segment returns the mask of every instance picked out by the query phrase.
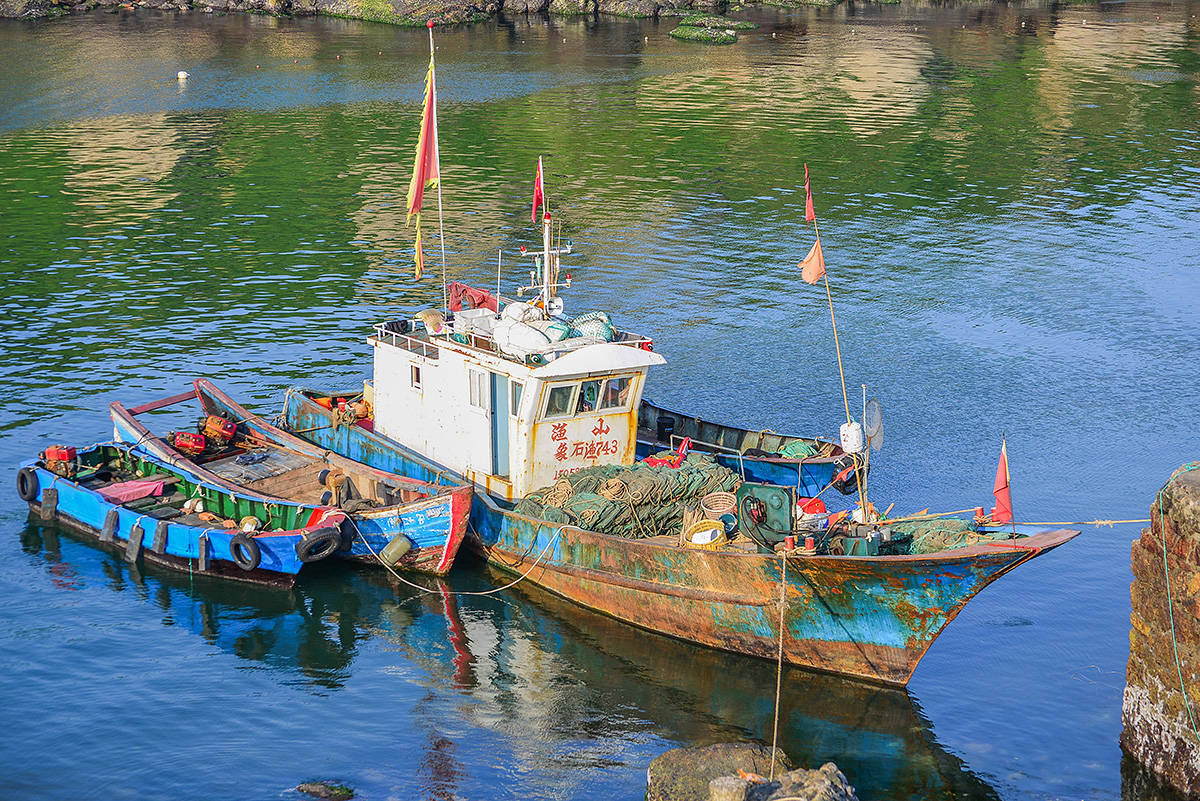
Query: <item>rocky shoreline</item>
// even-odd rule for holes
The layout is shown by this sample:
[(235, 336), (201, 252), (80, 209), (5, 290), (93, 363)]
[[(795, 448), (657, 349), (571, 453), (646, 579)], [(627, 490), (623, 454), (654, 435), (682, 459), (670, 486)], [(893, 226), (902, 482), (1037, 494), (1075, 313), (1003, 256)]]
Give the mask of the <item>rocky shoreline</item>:
[[(517, 15), (593, 16), (606, 15), (629, 18), (651, 18), (661, 16), (680, 16), (696, 12), (722, 12), (731, 7), (726, 0), (0, 0), (0, 18), (27, 19), (51, 18), (100, 10), (115, 12), (140, 8), (182, 12), (219, 13), (243, 12), (285, 17), (322, 15), (377, 22), (409, 27), (423, 27), (429, 19), (440, 26), (484, 21), (499, 16), (511, 18)], [(770, 5), (795, 6), (832, 6), (841, 0), (769, 0)]]

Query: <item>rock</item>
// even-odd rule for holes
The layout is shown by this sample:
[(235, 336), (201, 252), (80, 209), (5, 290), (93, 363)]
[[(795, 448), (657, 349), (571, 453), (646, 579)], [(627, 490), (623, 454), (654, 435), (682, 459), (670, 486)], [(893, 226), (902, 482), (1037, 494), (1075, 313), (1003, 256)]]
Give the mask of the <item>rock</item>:
[(668, 33), (674, 39), (712, 44), (731, 44), (737, 41), (737, 34), (735, 30), (681, 25)]
[(743, 20), (737, 20), (715, 15), (691, 14), (681, 19), (679, 24), (686, 26), (740, 30), (750, 30), (759, 27), (754, 23)]
[(549, 0), (503, 0), (501, 7), (502, 12), (506, 15), (525, 14), (539, 14), (545, 12), (548, 8)]
[(751, 785), (750, 781), (734, 776), (724, 776), (711, 780), (709, 784), (709, 801), (745, 801), (747, 793)]
[(575, 16), (589, 14), (594, 14), (596, 11), (596, 0), (550, 0), (548, 6), (548, 10), (551, 14), (555, 14), (567, 16)]
[[(771, 773), (772, 756), (770, 747), (754, 744), (723, 743), (703, 747), (679, 748), (668, 751), (653, 760), (647, 771), (646, 801), (706, 801), (709, 796), (709, 782), (720, 777), (734, 775), (740, 770), (765, 776)], [(780, 751), (776, 751), (775, 758), (776, 772), (792, 769), (791, 761)]]
[(31, 19), (51, 15), (54, 8), (50, 0), (0, 0), (0, 17), (20, 19)]
[(655, 0), (597, 0), (597, 12), (617, 16), (631, 18), (650, 18), (657, 15), (661, 7), (660, 3)]
[(318, 798), (334, 801), (346, 801), (354, 797), (354, 790), (348, 786), (321, 781), (301, 783), (296, 789), (300, 792)]
[[(1194, 462), (1175, 471), (1151, 505), (1151, 524), (1131, 546), (1131, 564), (1133, 572), (1130, 647), (1122, 712), (1123, 731), (1119, 740), (1124, 751), (1165, 783), (1187, 796), (1200, 797), (1200, 745), (1192, 721), (1200, 722), (1200, 604), (1200, 463)], [(1164, 541), (1166, 553), (1166, 576), (1164, 572)]]
[(834, 763), (830, 762), (815, 770), (799, 769), (787, 772), (777, 777), (775, 781), (751, 785), (746, 794), (746, 801), (781, 801), (785, 799), (792, 801), (858, 801), (854, 789)]

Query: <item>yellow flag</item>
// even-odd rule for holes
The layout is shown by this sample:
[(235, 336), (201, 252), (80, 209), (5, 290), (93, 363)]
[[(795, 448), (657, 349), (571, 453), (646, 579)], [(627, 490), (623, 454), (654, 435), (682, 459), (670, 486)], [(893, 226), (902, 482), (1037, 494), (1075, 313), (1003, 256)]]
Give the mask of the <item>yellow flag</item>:
[(420, 226), (420, 216), (418, 213), (417, 218), (415, 250), (415, 254), (414, 259), (415, 263), (414, 278), (419, 280), (423, 274), (423, 264), (424, 260), (423, 253), (422, 238)]

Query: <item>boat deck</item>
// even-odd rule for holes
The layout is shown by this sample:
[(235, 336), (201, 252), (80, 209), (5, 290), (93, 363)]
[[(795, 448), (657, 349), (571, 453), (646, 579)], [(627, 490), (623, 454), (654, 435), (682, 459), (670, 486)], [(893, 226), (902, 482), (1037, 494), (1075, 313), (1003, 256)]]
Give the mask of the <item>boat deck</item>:
[[(205, 468), (219, 476), (255, 492), (304, 503), (320, 504), (327, 488), (321, 479), (322, 473), (328, 466), (322, 461), (310, 456), (277, 448), (267, 448), (231, 454), (206, 463)], [(246, 465), (247, 455), (255, 455), (260, 460)]]

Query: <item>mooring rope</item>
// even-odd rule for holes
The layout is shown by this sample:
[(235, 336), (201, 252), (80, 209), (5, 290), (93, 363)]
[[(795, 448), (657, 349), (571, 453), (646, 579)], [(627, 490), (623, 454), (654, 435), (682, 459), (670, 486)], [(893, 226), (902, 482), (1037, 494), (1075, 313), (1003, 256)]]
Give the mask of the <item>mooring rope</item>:
[[(1011, 525), (1036, 526), (1066, 525), (1081, 526), (1111, 526), (1119, 524), (1151, 523), (1149, 518), (1144, 519), (1099, 519), (1087, 521), (1014, 521)], [(946, 512), (920, 514), (894, 518), (880, 518), (879, 523), (886, 524), (932, 520), (975, 511), (976, 507)]]
[[(485, 591), (453, 591), (448, 594), (456, 596), (488, 596), (513, 587), (531, 574), (550, 547), (563, 532), (566, 526), (559, 527), (538, 555), (528, 570), (510, 583)], [(419, 591), (431, 594), (443, 594), (441, 590), (433, 590), (405, 579), (375, 551), (351, 517), (347, 515), (346, 519), (354, 525), (356, 534), (371, 553), (374, 558), (398, 580), (402, 583)]]
[(781, 556), (782, 566), (780, 588), (780, 618), (777, 661), (777, 680), (776, 685), (770, 774), (769, 781), (773, 781), (775, 775), (779, 714), (781, 691), (781, 684), (783, 653), (783, 648), (786, 602), (786, 583), (787, 551)]

